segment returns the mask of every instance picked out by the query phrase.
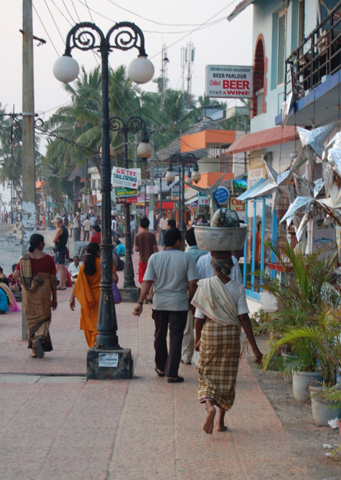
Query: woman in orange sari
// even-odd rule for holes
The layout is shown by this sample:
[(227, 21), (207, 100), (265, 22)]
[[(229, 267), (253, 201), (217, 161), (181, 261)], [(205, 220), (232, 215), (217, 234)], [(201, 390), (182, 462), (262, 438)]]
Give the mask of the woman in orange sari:
[[(70, 300), (70, 307), (73, 312), (75, 308), (75, 297), (81, 305), (80, 326), (80, 330), (84, 330), (85, 337), (89, 348), (94, 348), (97, 335), (97, 323), (101, 292), (100, 289), (101, 276), (100, 259), (100, 245), (94, 242), (89, 244), (86, 248), (85, 260), (81, 266), (78, 275)], [(117, 284), (118, 280), (115, 267), (113, 267), (113, 279)]]

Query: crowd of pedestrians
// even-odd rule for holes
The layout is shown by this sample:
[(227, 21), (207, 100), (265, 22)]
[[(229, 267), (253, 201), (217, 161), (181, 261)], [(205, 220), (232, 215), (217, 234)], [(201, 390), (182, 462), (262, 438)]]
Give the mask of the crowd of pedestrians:
[[(163, 214), (159, 221), (159, 247), (156, 235), (149, 231), (150, 222), (148, 218), (140, 218), (138, 234), (134, 216), (129, 217), (133, 249), (139, 256), (138, 277), (141, 287), (139, 299), (132, 312), (136, 317), (142, 313), (144, 303), (152, 302), (152, 316), (155, 326), (154, 342), (156, 375), (173, 384), (182, 383), (186, 380), (179, 373), (180, 363), (197, 365), (199, 379), (198, 400), (206, 406), (206, 415), (203, 428), (206, 433), (212, 434), (215, 426), (218, 432), (225, 432), (224, 414), (233, 406), (240, 353), (240, 333), (243, 328), (253, 350), (257, 363), (261, 362), (262, 356), (254, 338), (248, 312), (245, 289), (241, 282), (241, 274), (238, 261), (230, 252), (203, 251), (197, 247), (194, 228), (188, 228), (184, 239), (174, 220)], [(74, 311), (76, 299), (81, 305), (80, 327), (84, 332), (87, 344), (90, 348), (94, 348), (97, 335), (97, 321), (100, 299), (101, 269), (100, 265), (101, 219), (97, 216), (75, 212), (72, 222), (72, 232), (75, 241), (80, 240), (82, 231), (84, 240), (89, 242), (81, 258), (77, 255), (66, 269), (70, 220), (67, 215), (55, 218), (56, 231), (53, 240), (55, 247), (55, 258), (44, 252), (44, 236), (37, 234), (31, 235), (29, 252), (23, 256), (14, 269), (11, 281), (19, 284), (23, 294), (23, 304), (28, 330), (28, 344), (33, 358), (40, 358), (53, 349), (49, 329), (52, 313), (57, 307), (57, 290), (66, 290), (69, 279), (73, 287), (70, 299), (70, 309)], [(112, 226), (115, 249), (118, 257), (124, 255), (123, 245), (118, 238), (118, 220), (113, 216)], [(118, 282), (115, 263), (112, 270), (113, 288)], [(1, 274), (0, 270), (0, 311), (1, 307)], [(218, 412), (216, 425), (215, 417)]]

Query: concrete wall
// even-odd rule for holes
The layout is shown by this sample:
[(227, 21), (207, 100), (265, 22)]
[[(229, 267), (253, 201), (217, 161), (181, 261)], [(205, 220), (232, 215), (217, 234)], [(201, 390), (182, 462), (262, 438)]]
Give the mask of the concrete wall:
[[(266, 80), (267, 84), (266, 99), (266, 112), (255, 116), (251, 121), (251, 132), (255, 132), (275, 126), (275, 117), (281, 112), (284, 95), (284, 84), (276, 85), (275, 77), (277, 69), (277, 42), (276, 19), (276, 15), (285, 8), (286, 3), (281, 0), (257, 0), (254, 5), (253, 24), (253, 58), (255, 53), (257, 39), (262, 35), (264, 39), (265, 47), (265, 56), (267, 60), (267, 67)], [(297, 17), (298, 0), (292, 0), (289, 4), (286, 15), (286, 47), (285, 58), (288, 58), (293, 49), (297, 47), (295, 40), (295, 31), (293, 35), (293, 29), (297, 29)], [(317, 13), (317, 5), (315, 0), (305, 0), (305, 36), (308, 36), (311, 31), (316, 27)]]

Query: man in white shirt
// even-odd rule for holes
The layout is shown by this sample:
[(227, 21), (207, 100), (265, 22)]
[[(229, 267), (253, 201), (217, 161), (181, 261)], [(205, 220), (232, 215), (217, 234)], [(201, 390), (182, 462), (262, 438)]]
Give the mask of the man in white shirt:
[(76, 278), (79, 272), (80, 266), (81, 266), (80, 259), (77, 255), (73, 258), (73, 262), (69, 264), (68, 270), (72, 278)]
[(164, 236), (166, 232), (168, 225), (168, 220), (166, 215), (165, 212), (159, 222), (160, 232), (160, 240), (161, 246), (164, 246)]
[[(165, 249), (150, 256), (144, 277), (138, 304), (133, 311), (133, 315), (141, 315), (143, 307), (143, 303), (154, 283), (153, 310), (152, 316), (155, 323), (155, 333), (154, 340), (156, 372), (159, 377), (167, 377), (168, 383), (180, 383), (185, 380), (177, 374), (181, 357), (181, 349), (183, 334), (186, 324), (189, 304), (195, 291), (198, 278), (198, 274), (193, 257), (182, 251), (183, 243), (181, 231), (177, 227), (166, 231), (164, 239), (165, 243)], [(169, 351), (167, 345), (167, 335), (168, 327), (170, 336)]]
[[(207, 254), (200, 257), (197, 263), (197, 267), (200, 278), (201, 279), (214, 277), (214, 273), (213, 269), (211, 265), (211, 261), (212, 257), (210, 252)], [(231, 271), (230, 279), (238, 282), (243, 283), (240, 269), (239, 264), (236, 258), (232, 254), (232, 258), (234, 266)]]

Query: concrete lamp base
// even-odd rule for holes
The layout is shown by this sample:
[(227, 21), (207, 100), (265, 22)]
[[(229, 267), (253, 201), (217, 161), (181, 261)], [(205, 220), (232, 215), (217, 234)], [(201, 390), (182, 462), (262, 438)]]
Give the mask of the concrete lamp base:
[(130, 349), (121, 348), (121, 349), (106, 350), (93, 348), (88, 350), (87, 357), (87, 380), (104, 380), (127, 379), (133, 379), (133, 360)]
[(138, 301), (140, 293), (140, 288), (134, 287), (124, 287), (119, 289), (122, 299), (123, 302), (132, 302), (134, 303)]

